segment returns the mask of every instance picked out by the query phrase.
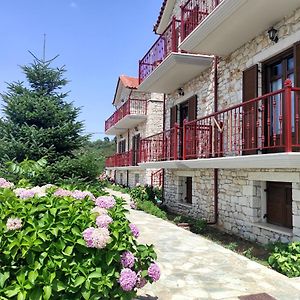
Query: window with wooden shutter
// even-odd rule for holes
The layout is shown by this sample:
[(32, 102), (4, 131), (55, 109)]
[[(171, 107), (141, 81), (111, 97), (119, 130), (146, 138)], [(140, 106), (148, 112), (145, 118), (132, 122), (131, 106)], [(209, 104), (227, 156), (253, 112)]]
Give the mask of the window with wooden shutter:
[(267, 221), (272, 224), (289, 228), (292, 228), (292, 184), (285, 182), (267, 182)]
[(122, 153), (126, 152), (126, 140), (123, 140), (119, 142), (118, 147), (118, 153)]
[(177, 107), (176, 105), (172, 107), (171, 106), (170, 113), (170, 128), (173, 128), (175, 124), (177, 121)]
[(185, 197), (186, 203), (191, 204), (192, 204), (192, 198), (193, 190), (192, 181), (192, 177), (186, 177), (186, 183), (185, 181), (186, 187), (186, 199)]
[[(243, 129), (242, 133), (243, 143), (243, 154), (247, 155), (252, 154), (256, 154), (256, 150), (257, 144), (257, 130), (256, 126), (257, 116), (257, 103), (252, 103), (243, 107)], [(256, 98), (258, 95), (258, 65), (254, 65), (243, 72), (243, 102)]]
[(192, 121), (196, 119), (197, 119), (197, 97), (195, 94), (193, 97), (189, 98), (188, 103), (188, 121)]
[(298, 43), (294, 44), (294, 57), (295, 65), (294, 69), (295, 79), (295, 87), (300, 87), (300, 42), (296, 42)]

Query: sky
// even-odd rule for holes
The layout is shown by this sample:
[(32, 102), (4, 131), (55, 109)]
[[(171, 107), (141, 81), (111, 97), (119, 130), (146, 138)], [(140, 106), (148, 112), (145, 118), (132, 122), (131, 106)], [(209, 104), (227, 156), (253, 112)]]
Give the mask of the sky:
[(85, 122), (85, 132), (93, 133), (93, 139), (104, 138), (104, 122), (114, 111), (112, 101), (119, 75), (138, 76), (138, 62), (149, 49), (157, 37), (152, 30), (158, 16), (162, 0), (58, 0), (2, 0), (0, 14), (0, 30), (1, 36), (0, 59), (0, 94), (6, 91), (7, 83), (25, 79), (19, 66), (31, 63), (33, 59), (28, 50), (32, 52), (38, 57), (42, 58), (44, 33), (46, 36), (46, 59), (50, 59), (59, 54), (52, 66), (57, 67), (65, 65), (67, 70), (66, 77), (70, 82), (67, 87), (70, 92), (68, 101), (73, 101), (75, 106), (83, 108), (79, 119)]

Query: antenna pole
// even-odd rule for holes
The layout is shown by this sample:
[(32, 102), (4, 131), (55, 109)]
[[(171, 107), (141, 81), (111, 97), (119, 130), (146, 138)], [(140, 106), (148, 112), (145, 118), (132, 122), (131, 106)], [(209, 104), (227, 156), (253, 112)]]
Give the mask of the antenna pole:
[(46, 52), (45, 54), (46, 50), (46, 35), (44, 32), (44, 36), (43, 51), (43, 62), (45, 62), (45, 58)]

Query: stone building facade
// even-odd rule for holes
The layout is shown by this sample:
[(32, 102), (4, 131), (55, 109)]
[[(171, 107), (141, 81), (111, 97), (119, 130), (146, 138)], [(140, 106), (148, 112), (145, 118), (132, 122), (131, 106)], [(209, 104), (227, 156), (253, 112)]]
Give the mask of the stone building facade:
[[(280, 241), (300, 240), (300, 167), (297, 150), (292, 157), (283, 150), (265, 150), (259, 143), (263, 143), (262, 134), (259, 129), (264, 119), (264, 108), (260, 101), (254, 125), (255, 137), (261, 139), (254, 151), (244, 151), (242, 147), (245, 137), (243, 124), (234, 126), (241, 128), (239, 132), (233, 133), (233, 123), (245, 122), (245, 118), (234, 122), (234, 115), (228, 120), (228, 124), (214, 123), (224, 131), (223, 157), (211, 156), (186, 163), (182, 157), (173, 163), (168, 158), (158, 162), (157, 158), (144, 161), (140, 166), (149, 168), (161, 165), (165, 168), (164, 187), (166, 204), (170, 210), (182, 214), (204, 219), (211, 223), (217, 222), (218, 227), (247, 239), (265, 243)], [(217, 111), (222, 111), (246, 101), (284, 88), (285, 79), (290, 79), (294, 87), (300, 87), (300, 8), (300, 4), (292, 0), (287, 6), (285, 14), (271, 24), (278, 38), (272, 40), (269, 31), (271, 27), (261, 27), (257, 34), (224, 55), (218, 55), (219, 49), (208, 54), (213, 56), (210, 65), (199, 74), (165, 95), (165, 130), (171, 130), (175, 119), (181, 128), (182, 118), (188, 118), (189, 113), (184, 110), (183, 103), (196, 96), (196, 114), (193, 119), (200, 119)], [(169, 0), (164, 2), (155, 29), (160, 35), (174, 17), (182, 20), (180, 6), (192, 1), (181, 1)], [(210, 24), (218, 29), (213, 20), (213, 14), (226, 14), (226, 7), (231, 0), (222, 0), (218, 6), (210, 11), (207, 20), (203, 20), (191, 34), (196, 36), (199, 30), (199, 37), (205, 36), (209, 29)], [(272, 130), (275, 145), (275, 133), (283, 138), (284, 125), (282, 125), (285, 112), (285, 104), (280, 104), (277, 115), (273, 112), (270, 122), (279, 122)], [(292, 112), (296, 117), (292, 121), (292, 133), (296, 135), (300, 125), (297, 121), (299, 92), (295, 92), (292, 98)], [(248, 91), (247, 73), (253, 67), (255, 71), (256, 88), (255, 96), (245, 99)], [(244, 6), (249, 5), (250, 1), (245, 0), (241, 6), (232, 16), (232, 24), (238, 23)], [(180, 37), (178, 55), (185, 49), (189, 42), (185, 43)], [(146, 86), (153, 76), (160, 76), (160, 70), (155, 70), (142, 86)], [(234, 142), (235, 138), (228, 138), (229, 134), (239, 136), (239, 145), (227, 145)], [(279, 98), (272, 96), (272, 104), (277, 110)], [(147, 91), (162, 91), (153, 84)], [(290, 164), (280, 163), (285, 161), (285, 157), (291, 157)], [(280, 215), (283, 207), (286, 212), (285, 216)], [(190, 44), (197, 45), (198, 41), (191, 41)], [(169, 76), (176, 76), (170, 70)], [(182, 141), (175, 151), (182, 147)], [(215, 210), (217, 210), (217, 220), (215, 220)], [(226, 36), (230, 40), (236, 37)], [(272, 5), (280, 4), (277, 0)], [(171, 59), (172, 53), (165, 60)], [(278, 151), (283, 156), (276, 156)], [(204, 29), (201, 36), (201, 25)], [(198, 162), (206, 159), (206, 163)], [(281, 201), (281, 195), (286, 199)], [(160, 68), (165, 67), (162, 62)], [(216, 208), (216, 195), (218, 203)], [(207, 0), (208, 6), (212, 5)]]
[[(128, 153), (128, 156), (122, 157), (106, 168), (107, 175), (117, 183), (123, 185), (133, 187), (139, 184), (144, 185), (151, 184), (151, 174), (159, 170), (146, 170), (138, 166), (139, 158), (139, 144), (140, 140), (147, 136), (154, 134), (163, 130), (163, 95), (156, 93), (148, 93), (137, 91), (138, 79), (122, 75), (119, 79), (116, 89), (115, 97), (113, 103), (117, 112), (122, 110), (127, 101), (132, 101), (128, 110), (120, 121), (114, 123), (107, 131), (115, 135), (116, 145), (116, 154)], [(129, 161), (124, 163), (124, 159)], [(120, 122), (123, 122), (120, 126)]]

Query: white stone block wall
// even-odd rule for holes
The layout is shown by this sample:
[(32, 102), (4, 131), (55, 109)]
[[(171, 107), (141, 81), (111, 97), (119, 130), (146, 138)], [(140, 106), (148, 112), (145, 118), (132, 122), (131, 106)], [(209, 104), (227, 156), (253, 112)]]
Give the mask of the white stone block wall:
[[(213, 170), (183, 170), (166, 170), (165, 175), (165, 203), (170, 211), (184, 215), (188, 215), (197, 218), (201, 218), (207, 220), (208, 222), (212, 222), (214, 217), (214, 213), (213, 184)], [(183, 183), (185, 177), (192, 177), (193, 195), (192, 200), (192, 204), (187, 204), (182, 197), (182, 189), (184, 189), (184, 181)]]

